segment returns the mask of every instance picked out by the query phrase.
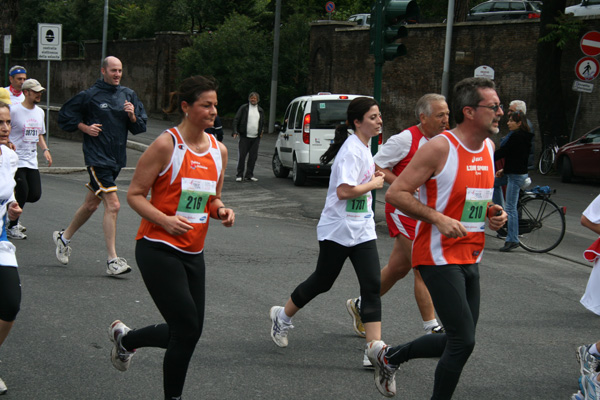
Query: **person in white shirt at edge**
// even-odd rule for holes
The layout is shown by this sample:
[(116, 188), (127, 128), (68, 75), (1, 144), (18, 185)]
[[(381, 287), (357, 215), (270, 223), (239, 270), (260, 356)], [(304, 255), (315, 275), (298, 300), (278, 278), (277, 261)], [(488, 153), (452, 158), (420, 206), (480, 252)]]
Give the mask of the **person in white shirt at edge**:
[[(13, 177), (17, 169), (18, 157), (14, 151), (7, 147), (11, 128), (9, 104), (10, 100), (8, 92), (5, 88), (0, 88), (0, 347), (7, 337), (13, 325), (20, 308), (21, 298), (21, 287), (16, 256), (16, 247), (6, 238), (6, 222), (18, 218), (22, 211), (17, 202), (14, 195), (15, 182)], [(0, 378), (0, 395), (7, 394), (7, 388), (4, 381)]]
[[(36, 105), (40, 102), (45, 89), (36, 79), (28, 79), (23, 83), (22, 88), (24, 100), (19, 104), (10, 107), (11, 125), (10, 141), (14, 144), (16, 152), (19, 158), (18, 169), (15, 175), (16, 186), (15, 195), (17, 201), (23, 210), (25, 203), (35, 203), (41, 198), (42, 188), (37, 158), (37, 146), (41, 149), (48, 165), (52, 166), (52, 159), (50, 151), (44, 138), (46, 132), (44, 120), (44, 111)], [(7, 234), (10, 239), (27, 239), (26, 228), (17, 220), (9, 222)]]
[[(382, 171), (385, 175), (385, 181), (390, 185), (404, 169), (418, 149), (431, 138), (446, 130), (449, 118), (449, 108), (443, 95), (430, 93), (423, 96), (417, 101), (415, 108), (415, 115), (419, 123), (389, 138), (374, 157), (376, 169)], [(395, 238), (394, 246), (387, 265), (381, 270), (381, 296), (388, 292), (397, 281), (405, 277), (412, 270), (411, 257), (412, 242), (414, 238), (417, 220), (412, 219), (386, 202), (385, 208), (386, 218), (390, 236)], [(423, 322), (423, 327), (426, 333), (444, 333), (443, 328), (439, 324), (435, 316), (435, 311), (431, 297), (417, 269), (414, 269), (414, 294)], [(356, 333), (364, 338), (364, 329), (360, 316), (360, 297), (347, 300), (346, 307), (353, 319), (353, 326)], [(362, 364), (366, 368), (372, 368), (371, 364), (365, 353)]]
[(4, 89), (9, 91), (10, 95), (11, 107), (20, 103), (24, 100), (24, 95), (22, 92), (22, 86), (27, 78), (27, 72), (24, 66), (16, 65), (11, 67), (9, 71), (9, 79), (10, 85)]
[[(327, 292), (333, 285), (340, 273), (346, 259), (350, 258), (358, 279), (362, 298), (361, 317), (364, 324), (367, 344), (381, 340), (380, 264), (376, 243), (375, 223), (372, 208), (372, 191), (383, 187), (385, 173), (375, 170), (375, 165), (368, 144), (371, 138), (379, 135), (382, 125), (382, 120), (377, 102), (370, 97), (360, 97), (351, 101), (348, 107), (346, 123), (336, 127), (334, 141), (320, 159), (321, 163), (326, 164), (334, 158), (326, 200), (317, 228), (317, 236), (319, 243), (319, 254), (315, 271), (292, 292), (284, 307), (275, 306), (270, 309), (271, 326), (271, 337), (277, 346), (285, 348), (288, 344), (288, 332), (292, 325), (292, 317), (318, 295)], [(349, 129), (353, 130), (354, 134), (349, 134)]]
[[(254, 167), (257, 160), (259, 144), (264, 130), (264, 111), (258, 104), (260, 98), (258, 93), (253, 92), (249, 94), (249, 102), (240, 106), (233, 120), (233, 132), (232, 136), (235, 138), (239, 136), (239, 146), (238, 161), (236, 177), (236, 182), (242, 182), (242, 179), (253, 182), (259, 181), (254, 175)], [(248, 160), (246, 165), (246, 156)]]

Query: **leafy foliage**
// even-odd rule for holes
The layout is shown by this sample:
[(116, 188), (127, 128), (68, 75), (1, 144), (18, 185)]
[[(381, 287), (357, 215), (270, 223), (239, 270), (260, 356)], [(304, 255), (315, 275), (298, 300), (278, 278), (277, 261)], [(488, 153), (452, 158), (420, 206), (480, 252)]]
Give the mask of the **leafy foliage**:
[(221, 107), (230, 112), (247, 100), (248, 92), (257, 91), (264, 97), (268, 91), (271, 73), (271, 53), (272, 41), (266, 33), (257, 29), (257, 24), (248, 17), (240, 14), (233, 14), (214, 32), (205, 32), (195, 37), (191, 47), (183, 49), (179, 54), (179, 62), (183, 77), (199, 74), (214, 76), (219, 82), (219, 102)]
[(581, 32), (584, 28), (583, 22), (580, 18), (576, 18), (571, 14), (565, 14), (559, 11), (559, 16), (555, 18), (557, 24), (547, 24), (546, 27), (550, 32), (539, 38), (539, 42), (555, 42), (558, 48), (563, 49), (571, 41), (578, 41)]

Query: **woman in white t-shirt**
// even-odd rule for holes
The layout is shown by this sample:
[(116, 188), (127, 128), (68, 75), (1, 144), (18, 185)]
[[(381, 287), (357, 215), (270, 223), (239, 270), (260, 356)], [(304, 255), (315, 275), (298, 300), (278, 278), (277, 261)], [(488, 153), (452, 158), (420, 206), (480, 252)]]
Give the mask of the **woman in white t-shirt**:
[[(288, 330), (292, 328), (291, 319), (298, 311), (318, 295), (329, 290), (339, 275), (346, 259), (350, 258), (359, 281), (362, 300), (361, 315), (365, 327), (367, 343), (374, 340), (380, 340), (381, 329), (380, 266), (376, 243), (375, 226), (373, 216), (371, 191), (383, 187), (384, 173), (375, 170), (374, 162), (368, 146), (370, 139), (381, 132), (382, 121), (377, 102), (371, 98), (361, 97), (353, 100), (348, 107), (346, 124), (337, 126), (333, 143), (320, 159), (325, 164), (335, 157), (332, 167), (326, 202), (318, 224), (317, 231), (320, 251), (315, 271), (308, 279), (296, 287), (284, 307), (277, 306), (271, 307), (270, 314), (272, 322), (271, 337), (278, 346), (286, 347), (288, 343)], [(348, 128), (353, 129), (354, 135), (349, 133)]]

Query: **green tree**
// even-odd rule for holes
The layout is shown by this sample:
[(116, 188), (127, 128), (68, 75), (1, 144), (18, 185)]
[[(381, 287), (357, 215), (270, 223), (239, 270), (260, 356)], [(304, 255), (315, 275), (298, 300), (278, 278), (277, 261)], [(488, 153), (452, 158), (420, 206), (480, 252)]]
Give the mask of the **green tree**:
[(238, 106), (247, 100), (248, 93), (252, 91), (259, 91), (264, 101), (270, 91), (272, 40), (265, 32), (258, 29), (256, 22), (244, 15), (232, 14), (213, 32), (204, 32), (193, 39), (192, 46), (181, 51), (178, 55), (182, 78), (197, 74), (214, 76), (219, 81), (219, 109), (221, 114), (235, 112)]

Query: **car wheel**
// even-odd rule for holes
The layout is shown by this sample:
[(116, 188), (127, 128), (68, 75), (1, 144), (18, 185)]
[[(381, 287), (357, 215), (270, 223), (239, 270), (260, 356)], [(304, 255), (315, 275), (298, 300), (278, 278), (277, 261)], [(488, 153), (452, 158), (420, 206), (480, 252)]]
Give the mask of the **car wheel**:
[(277, 151), (275, 151), (275, 152), (272, 159), (272, 168), (274, 175), (278, 178), (287, 178), (289, 174), (289, 168), (284, 167), (282, 164)]
[(562, 159), (561, 166), (561, 181), (567, 183), (571, 182), (573, 175), (572, 169), (572, 165), (570, 160), (567, 156)]
[(302, 186), (305, 184), (306, 178), (306, 174), (298, 165), (296, 158), (294, 158), (293, 163), (292, 174), (293, 182), (295, 186)]

